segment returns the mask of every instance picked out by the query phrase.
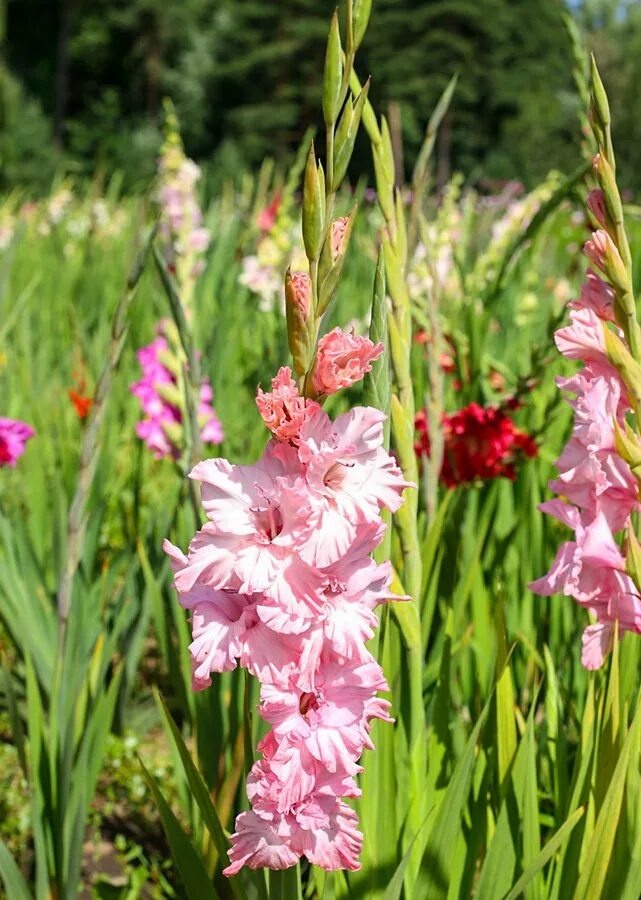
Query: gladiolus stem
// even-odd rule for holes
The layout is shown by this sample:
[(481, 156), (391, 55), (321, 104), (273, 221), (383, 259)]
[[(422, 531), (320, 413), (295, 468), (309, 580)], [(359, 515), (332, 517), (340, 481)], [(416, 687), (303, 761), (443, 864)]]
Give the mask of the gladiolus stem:
[(99, 433), (106, 411), (106, 406), (114, 375), (119, 365), (129, 329), (128, 314), (146, 264), (156, 231), (155, 226), (149, 233), (141, 250), (135, 260), (114, 316), (110, 345), (102, 371), (97, 383), (82, 442), (77, 485), (69, 511), (66, 559), (60, 577), (57, 594), (57, 603), (60, 647), (63, 648), (71, 602), (73, 580), (81, 558), (86, 534), (86, 504), (100, 454)]

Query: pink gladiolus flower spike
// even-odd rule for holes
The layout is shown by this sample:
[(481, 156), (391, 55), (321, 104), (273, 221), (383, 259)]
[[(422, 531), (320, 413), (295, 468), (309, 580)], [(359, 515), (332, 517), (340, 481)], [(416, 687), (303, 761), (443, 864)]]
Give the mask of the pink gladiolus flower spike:
[[(615, 425), (623, 426), (630, 404), (626, 389), (618, 373), (608, 360), (605, 347), (605, 330), (614, 319), (614, 290), (601, 277), (589, 270), (579, 298), (570, 303), (570, 325), (558, 330), (555, 337), (558, 350), (567, 358), (581, 360), (585, 366), (573, 377), (556, 380), (574, 411), (574, 425), (571, 437), (556, 463), (558, 478), (551, 481), (549, 487), (570, 502), (557, 499), (544, 503), (540, 508), (574, 531), (574, 539), (562, 544), (547, 574), (531, 583), (531, 590), (546, 596), (558, 593), (572, 597), (597, 620), (583, 632), (581, 660), (586, 669), (600, 669), (612, 645), (615, 622), (620, 630), (641, 633), (641, 601), (635, 583), (626, 573), (626, 561), (614, 534), (628, 525), (632, 513), (639, 509), (638, 484), (628, 465), (616, 452)], [(617, 264), (617, 252), (607, 232), (599, 230), (585, 246), (585, 254), (604, 273), (610, 262)], [(588, 204), (594, 216), (600, 220), (605, 216), (602, 192), (592, 192)]]
[[(373, 746), (369, 731), (373, 718), (389, 721), (389, 702), (376, 695), (388, 689), (382, 670), (366, 647), (377, 623), (374, 607), (390, 599), (391, 565), (375, 563), (370, 556), (385, 534), (380, 509), (398, 510), (407, 484), (392, 457), (383, 449), (382, 412), (360, 407), (332, 421), (317, 403), (301, 397), (289, 369), (283, 367), (272, 381), (272, 392), (257, 391), (257, 407), (273, 436), (257, 464), (236, 466), (221, 458), (199, 462), (190, 476), (200, 482), (202, 501), (208, 520), (191, 542), (187, 554), (165, 541), (181, 605), (191, 613), (193, 686), (196, 691), (208, 687), (213, 673), (230, 670), (240, 663), (261, 682), (261, 714), (272, 727), (258, 747), (263, 757), (254, 764), (246, 784), (251, 809), (237, 816), (225, 875), (235, 875), (243, 866), (282, 869), (293, 865), (302, 857), (326, 869), (358, 869), (362, 840), (355, 813), (344, 801), (360, 795), (354, 777), (361, 769), (362, 751)], [(356, 338), (360, 370), (379, 351), (370, 344), (366, 354)], [(355, 367), (344, 367), (343, 380), (353, 377)]]

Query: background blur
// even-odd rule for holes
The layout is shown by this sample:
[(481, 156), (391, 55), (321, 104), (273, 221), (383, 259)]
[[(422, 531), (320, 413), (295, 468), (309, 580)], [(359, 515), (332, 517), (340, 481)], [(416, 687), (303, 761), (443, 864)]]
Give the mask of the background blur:
[[(31, 191), (47, 189), (55, 175), (121, 171), (127, 191), (151, 179), (160, 139), (162, 97), (173, 97), (188, 153), (207, 167), (210, 179), (226, 178), (270, 155), (282, 160), (295, 149), (306, 127), (316, 124), (319, 108), (319, 78), (329, 16), (335, 0), (91, 0), (0, 0), (0, 187), (27, 185)], [(376, 73), (371, 95), (378, 109), (387, 111), (398, 136), (402, 130), (405, 168), (409, 171), (430, 111), (452, 73), (459, 72), (460, 82), (437, 146), (440, 183), (453, 171), (461, 171), (478, 186), (516, 177), (530, 187), (553, 166), (568, 171), (576, 162), (578, 98), (572, 80), (570, 42), (561, 18), (565, 5), (562, 0), (377, 0), (360, 61), (359, 74)], [(641, 3), (630, 0), (571, 0), (570, 8), (590, 49), (595, 51), (612, 101), (621, 184), (632, 191), (641, 188), (641, 123), (638, 114), (638, 86), (641, 81)], [(353, 171), (368, 167), (369, 153), (363, 145)]]

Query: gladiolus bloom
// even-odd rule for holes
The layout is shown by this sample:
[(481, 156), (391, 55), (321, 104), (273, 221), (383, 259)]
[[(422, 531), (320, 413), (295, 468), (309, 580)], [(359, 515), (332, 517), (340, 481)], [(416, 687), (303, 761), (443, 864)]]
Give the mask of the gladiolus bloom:
[(85, 419), (89, 414), (93, 401), (91, 397), (83, 396), (70, 388), (68, 391), (68, 395), (75, 409), (78, 418)]
[(34, 436), (36, 431), (23, 421), (0, 417), (0, 466), (7, 466), (14, 467), (19, 457), (23, 455), (26, 447), (26, 442)]
[(313, 380), (314, 387), (319, 395), (330, 395), (361, 380), (365, 374), (371, 371), (371, 365), (382, 353), (384, 348), (382, 343), (375, 344), (368, 338), (358, 336), (352, 333), (345, 333), (338, 327), (320, 338)]
[(267, 393), (258, 388), (256, 399), (257, 406), (265, 424), (278, 440), (296, 443), (303, 425), (319, 407), (317, 403), (301, 396), (293, 379), (291, 371), (288, 367), (281, 367), (276, 377), (272, 379), (272, 391)]
[(377, 717), (389, 722), (389, 702), (376, 695), (388, 689), (382, 671), (365, 646), (378, 622), (373, 609), (390, 598), (391, 565), (375, 563), (369, 555), (384, 537), (381, 509), (398, 510), (407, 483), (383, 445), (382, 412), (360, 407), (332, 421), (318, 404), (300, 396), (288, 368), (282, 368), (272, 382), (272, 393), (258, 391), (257, 405), (265, 422), (274, 435), (257, 464), (236, 466), (221, 458), (199, 462), (190, 476), (200, 482), (202, 502), (208, 521), (191, 541), (187, 554), (165, 541), (181, 605), (191, 612), (193, 688), (198, 691), (208, 686), (212, 673), (231, 670), (239, 663), (261, 681), (261, 715), (272, 727), (258, 747), (262, 754), (248, 775), (247, 790), (252, 809), (237, 816), (225, 875), (235, 875), (243, 866), (279, 869), (293, 866), (302, 856), (325, 869), (357, 869), (362, 839), (355, 814), (344, 799), (360, 795), (353, 777), (361, 771), (360, 758), (365, 748), (371, 748), (370, 722)]
[[(164, 334), (165, 326), (162, 321), (158, 327), (158, 336), (153, 342), (139, 350), (137, 354), (144, 377), (130, 386), (130, 390), (139, 400), (145, 417), (136, 425), (136, 433), (148, 446), (157, 458), (170, 457), (177, 459), (181, 451), (183, 412), (183, 401), (175, 376), (162, 360), (172, 356), (168, 339)], [(205, 379), (201, 386), (198, 410), (198, 418), (201, 430), (200, 438), (204, 444), (219, 444), (223, 438), (222, 426), (212, 405), (213, 393), (210, 383)]]
[[(452, 414), (443, 415), (444, 455), (440, 478), (447, 487), (454, 487), (458, 484), (489, 480), (501, 477), (516, 478), (516, 461), (521, 456), (534, 457), (537, 453), (536, 443), (529, 435), (517, 428), (503, 409), (496, 407), (482, 407), (474, 402)], [(420, 411), (415, 419), (418, 437), (415, 447), (418, 455), (430, 455), (430, 442), (425, 411)]]

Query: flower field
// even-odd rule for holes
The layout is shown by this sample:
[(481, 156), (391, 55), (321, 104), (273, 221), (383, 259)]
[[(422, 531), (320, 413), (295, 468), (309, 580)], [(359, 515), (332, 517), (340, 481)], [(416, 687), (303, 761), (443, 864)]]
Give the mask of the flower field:
[[(306, 139), (288, 168), (272, 160), (217, 187), (185, 152), (175, 111), (165, 102), (165, 137), (154, 182), (136, 194), (122, 194), (118, 177), (56, 181), (48, 196), (33, 200), (17, 191), (0, 197), (0, 872), (8, 900), (176, 897), (192, 900), (362, 900), (639, 898), (641, 878), (641, 551), (639, 530), (641, 334), (635, 303), (641, 247), (641, 209), (620, 199), (608, 101), (596, 65), (576, 46), (575, 77), (583, 100), (584, 151), (569, 174), (554, 170), (530, 192), (514, 181), (485, 192), (457, 173), (439, 186), (432, 171), (435, 140), (457, 86), (453, 79), (434, 110), (409, 184), (396, 184), (395, 148), (385, 116), (371, 104), (358, 60), (371, 4), (347, 0), (346, 23), (331, 19), (322, 81), (324, 130)], [(357, 134), (372, 158), (371, 180), (349, 180)]]

